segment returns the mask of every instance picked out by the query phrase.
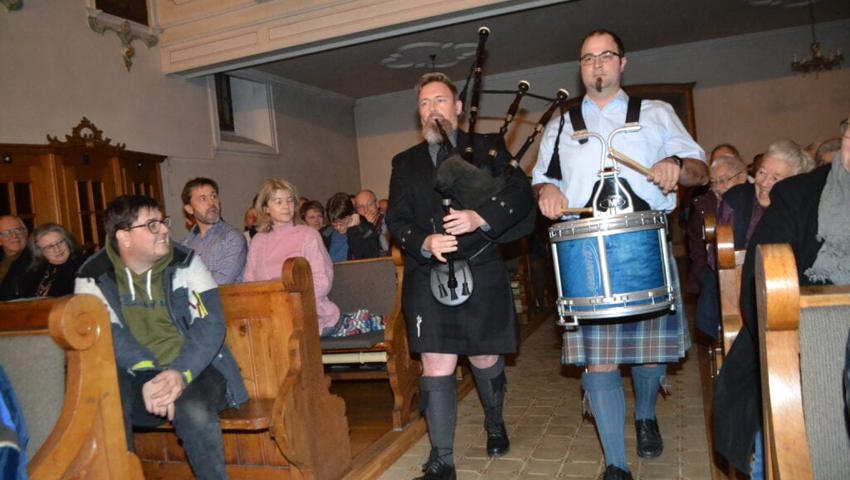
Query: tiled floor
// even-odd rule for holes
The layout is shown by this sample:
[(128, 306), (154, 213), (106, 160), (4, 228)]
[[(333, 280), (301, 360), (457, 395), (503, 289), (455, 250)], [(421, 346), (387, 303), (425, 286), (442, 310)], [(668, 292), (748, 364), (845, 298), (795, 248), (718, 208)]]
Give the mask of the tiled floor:
[[(580, 370), (560, 367), (560, 330), (549, 321), (537, 329), (523, 344), (515, 365), (507, 368), (508, 383), (505, 416), (512, 444), (510, 453), (503, 458), (489, 459), (484, 448), (483, 414), (477, 395), (473, 392), (461, 401), (458, 408), (458, 423), (455, 439), (455, 459), (460, 480), (557, 479), (592, 479), (600, 477), (605, 466), (593, 421), (582, 416), (580, 385)], [(668, 379), (673, 387), (671, 396), (658, 398), (657, 414), (665, 446), (664, 452), (659, 458), (648, 460), (639, 459), (635, 452), (635, 434), (633, 426), (633, 397), (630, 378), (624, 378), (627, 405), (626, 444), (628, 461), (635, 479), (711, 479), (698, 363), (694, 347), (682, 363), (668, 368)], [(428, 439), (426, 435), (381, 476), (380, 480), (409, 480), (420, 475), (421, 464), (426, 460), (430, 449)]]

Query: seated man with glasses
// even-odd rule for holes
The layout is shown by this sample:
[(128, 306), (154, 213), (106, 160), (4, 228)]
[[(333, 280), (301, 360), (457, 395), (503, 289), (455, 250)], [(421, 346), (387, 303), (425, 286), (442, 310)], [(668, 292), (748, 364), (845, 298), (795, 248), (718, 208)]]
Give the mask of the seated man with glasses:
[(732, 187), (747, 182), (746, 166), (737, 155), (723, 155), (714, 159), (709, 169), (709, 191), (697, 197), (692, 201), (690, 214), (688, 220), (687, 232), (690, 261), (689, 286), (697, 286), (690, 291), (699, 294), (696, 313), (696, 327), (712, 339), (717, 340), (720, 317), (716, 268), (714, 257), (708, 258), (705, 241), (703, 237), (703, 226), (706, 215), (716, 215), (723, 194)]
[(20, 218), (13, 215), (2, 215), (0, 219), (0, 266), (0, 301), (11, 300), (22, 296), (21, 283), (24, 274), (31, 262), (31, 255), (27, 248), (28, 230)]
[(347, 193), (340, 192), (334, 195), (328, 200), (326, 210), (329, 222), (321, 231), (322, 238), (333, 262), (351, 260), (373, 258), (380, 256), (379, 235), (373, 225), (364, 217), (355, 211), (351, 198)]
[(357, 213), (371, 224), (379, 235), (380, 256), (388, 255), (390, 250), (390, 234), (385, 219), (385, 210), (381, 211), (377, 197), (373, 191), (366, 189), (357, 193), (354, 198), (354, 206)]
[(196, 478), (226, 479), (222, 438), (218, 413), (226, 407), (236, 407), (249, 398), (234, 358), (224, 343), (225, 324), (217, 285), (199, 257), (190, 250), (172, 243), (169, 237), (171, 221), (169, 217), (164, 217), (156, 200), (144, 196), (132, 195), (117, 197), (107, 205), (104, 222), (107, 245), (85, 262), (78, 273), (74, 292), (92, 294), (102, 299), (110, 314), (128, 448), (133, 451), (132, 426), (154, 427), (171, 420)]

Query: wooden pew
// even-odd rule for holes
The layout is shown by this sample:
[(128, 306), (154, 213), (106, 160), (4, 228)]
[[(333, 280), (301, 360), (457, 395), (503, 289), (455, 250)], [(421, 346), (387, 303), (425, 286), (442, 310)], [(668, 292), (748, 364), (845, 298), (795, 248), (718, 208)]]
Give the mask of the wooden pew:
[(401, 251), (394, 246), (391, 256), (334, 263), (334, 282), (329, 298), (337, 304), (342, 312), (351, 312), (364, 308), (375, 314), (387, 315), (386, 330), (354, 336), (322, 340), (323, 362), (327, 365), (348, 365), (364, 363), (385, 363), (385, 369), (332, 371), (328, 374), (334, 380), (388, 379), (394, 400), (392, 416), (394, 430), (401, 430), (409, 423), (418, 405), (419, 390), (418, 379), (421, 372), (421, 364), (410, 356), (402, 305), (403, 261)]
[(850, 443), (845, 425), (845, 409), (842, 384), (846, 342), (850, 331), (850, 286), (800, 287), (794, 254), (789, 244), (758, 246), (756, 282), (761, 363), (761, 375), (766, 478), (797, 480), (817, 478), (850, 478)]
[[(237, 410), (230, 409), (223, 411), (221, 425), (223, 431), (227, 469), (230, 479), (339, 479), (351, 469), (351, 451), (344, 400), (329, 393), (329, 381), (322, 369), (314, 291), (309, 263), (301, 257), (284, 262), (282, 280), (241, 284), (225, 285), (219, 288), (227, 324), (227, 343), (240, 366), (250, 397), (249, 402)], [(172, 430), (159, 429), (154, 431), (135, 433), (136, 447), (148, 479), (193, 478), (184, 453)]]
[(24, 413), (31, 438), (28, 450), (28, 474), (34, 480), (67, 478), (90, 479), (143, 479), (142, 470), (138, 457), (127, 450), (108, 313), (101, 301), (89, 294), (52, 299), (0, 304), (0, 361), (11, 380)]
[(719, 299), (721, 319), (720, 332), (720, 340), (710, 348), (712, 372), (712, 377), (715, 377), (723, 363), (723, 359), (734, 341), (743, 324), (740, 306), (740, 293), (741, 273), (746, 251), (742, 250), (735, 250), (732, 226), (723, 224), (716, 225), (715, 215), (709, 214), (705, 216), (704, 235), (707, 248), (713, 248), (716, 255)]

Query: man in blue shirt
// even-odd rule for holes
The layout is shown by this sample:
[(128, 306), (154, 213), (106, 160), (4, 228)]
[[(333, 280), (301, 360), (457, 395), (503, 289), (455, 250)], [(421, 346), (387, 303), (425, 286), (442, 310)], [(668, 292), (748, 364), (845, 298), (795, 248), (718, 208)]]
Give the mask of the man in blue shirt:
[(218, 194), (218, 184), (212, 179), (200, 177), (191, 180), (186, 183), (181, 194), (185, 212), (195, 220), (195, 224), (181, 244), (195, 250), (212, 274), (218, 285), (241, 282), (247, 255), (247, 243), (241, 231), (221, 220), (221, 204)]
[[(631, 364), (635, 395), (635, 422), (638, 456), (646, 458), (658, 457), (664, 449), (655, 414), (655, 402), (659, 386), (664, 382), (666, 363), (679, 361), (690, 345), (687, 326), (679, 308), (677, 313), (653, 318), (624, 317), (617, 322), (598, 325), (582, 325), (564, 334), (563, 363), (585, 366), (582, 383), (595, 419), (606, 461), (605, 480), (630, 479), (624, 445), (625, 404), (618, 364)], [(708, 177), (704, 151), (691, 138), (669, 104), (654, 100), (643, 100), (639, 107), (640, 130), (619, 135), (613, 141), (614, 147), (651, 170), (649, 178), (629, 168), (620, 168), (620, 178), (625, 178), (636, 195), (653, 210), (670, 211), (676, 206), (675, 185), (704, 185)], [(572, 115), (565, 115), (563, 132), (558, 132), (561, 119), (552, 120), (544, 132), (532, 179), (541, 213), (552, 220), (559, 220), (568, 207), (583, 207), (589, 202), (602, 158), (602, 145), (593, 139), (584, 143), (570, 138), (574, 130)], [(582, 81), (587, 91), (579, 109), (587, 130), (606, 137), (613, 130), (624, 126), (630, 97), (621, 89), (621, 81), (626, 62), (622, 40), (615, 33), (597, 29), (586, 36), (581, 48), (580, 63)], [(559, 163), (549, 168), (557, 143)], [(676, 294), (680, 298), (678, 280), (673, 272)]]

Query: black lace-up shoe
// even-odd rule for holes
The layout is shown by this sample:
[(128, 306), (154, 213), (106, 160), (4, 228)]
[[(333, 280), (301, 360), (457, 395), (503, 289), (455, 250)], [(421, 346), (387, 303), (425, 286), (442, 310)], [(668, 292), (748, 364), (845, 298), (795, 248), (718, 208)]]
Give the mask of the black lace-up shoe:
[(424, 474), (423, 476), (417, 477), (413, 480), (456, 480), (456, 470), (454, 466), (446, 464), (439, 458), (432, 457), (425, 465), (424, 463), (422, 470)]
[(637, 453), (640, 458), (654, 458), (660, 456), (663, 451), (663, 443), (656, 419), (646, 419), (644, 420), (636, 420), (635, 423), (637, 442)]
[(499, 457), (508, 453), (510, 449), (510, 443), (504, 423), (500, 423), (495, 427), (488, 430), (487, 441), (487, 454), (492, 457)]
[(603, 476), (603, 480), (634, 480), (630, 472), (619, 468), (613, 465), (608, 465), (605, 471)]

